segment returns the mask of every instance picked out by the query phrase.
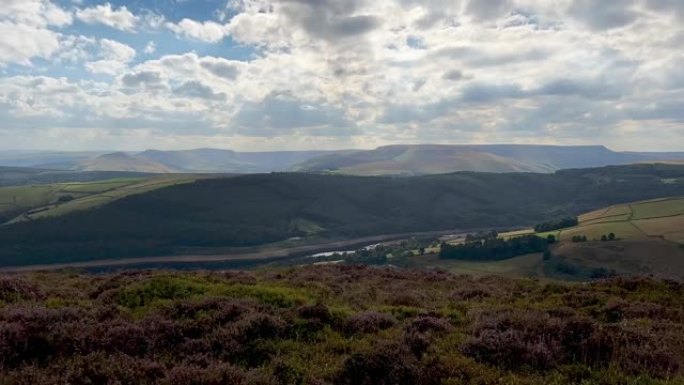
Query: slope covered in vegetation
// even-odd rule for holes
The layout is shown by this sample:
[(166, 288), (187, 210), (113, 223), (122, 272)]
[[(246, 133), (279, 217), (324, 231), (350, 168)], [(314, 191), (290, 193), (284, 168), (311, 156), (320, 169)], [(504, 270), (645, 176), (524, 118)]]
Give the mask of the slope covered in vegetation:
[(141, 272), (94, 276), (62, 273), (0, 276), (0, 384), (180, 384), (352, 384), (359, 385), (468, 384), (489, 385), (596, 384), (682, 384), (684, 380), (684, 285), (651, 279), (616, 279), (586, 284), (564, 284), (490, 277), (475, 278), (439, 272), (353, 266), (310, 267), (243, 273), (187, 273)]
[(684, 195), (684, 166), (642, 165), (565, 171), (550, 175), (521, 173), (514, 174), (463, 173), (407, 178), (338, 176), (298, 174), (267, 174), (203, 180), (127, 197), (98, 208), (59, 217), (12, 225), (0, 229), (0, 265), (15, 265), (171, 254), (204, 252), (206, 248), (249, 246), (285, 240), (292, 237), (345, 238), (384, 234), (455, 229), (494, 228), (530, 225), (565, 215), (573, 215), (613, 204), (657, 197)]

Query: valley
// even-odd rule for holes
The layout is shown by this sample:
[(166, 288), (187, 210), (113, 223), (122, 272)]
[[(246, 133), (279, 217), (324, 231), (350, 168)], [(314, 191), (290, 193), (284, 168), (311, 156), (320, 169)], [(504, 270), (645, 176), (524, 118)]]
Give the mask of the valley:
[[(670, 242), (681, 234), (680, 218), (681, 199), (659, 197), (684, 196), (684, 170), (680, 165), (641, 165), (565, 170), (549, 174), (519, 173), (461, 173), (404, 178), (279, 173), (232, 176), (177, 174), (114, 179), (83, 183), (61, 183), (0, 188), (5, 202), (21, 196), (14, 204), (4, 206), (5, 226), (0, 227), (0, 265), (6, 268), (30, 266), (77, 267), (116, 265), (154, 266), (211, 263), (220, 266), (222, 262), (266, 260), (270, 263), (306, 252), (325, 252), (345, 247), (327, 247), (332, 242), (362, 246), (366, 240), (374, 241), (393, 239), (407, 233), (443, 233), (453, 229), (465, 232), (493, 229), (520, 228), (565, 215), (580, 215), (580, 227), (552, 233), (562, 242), (557, 247), (565, 258), (591, 254), (584, 250), (597, 242), (567, 245), (572, 235), (581, 233), (592, 239), (611, 232), (622, 238), (620, 245), (641, 241), (660, 242), (663, 255), (678, 254), (680, 250)], [(544, 267), (522, 257), (519, 262), (501, 261), (502, 269), (523, 275), (544, 276)], [(431, 261), (429, 255), (423, 260), (390, 262), (410, 266), (445, 266), (443, 262)], [(460, 271), (495, 271), (499, 268), (468, 263)], [(599, 242), (592, 250), (611, 246)], [(644, 199), (658, 199), (650, 202), (630, 203)], [(527, 234), (525, 230), (514, 233), (519, 236)], [(603, 262), (586, 266), (610, 265)], [(634, 272), (634, 267), (619, 271)]]

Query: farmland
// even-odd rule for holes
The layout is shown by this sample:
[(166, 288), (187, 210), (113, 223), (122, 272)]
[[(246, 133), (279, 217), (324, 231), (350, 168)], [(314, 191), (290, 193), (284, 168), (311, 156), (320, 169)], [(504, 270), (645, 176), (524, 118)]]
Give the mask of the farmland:
[[(630, 240), (643, 240), (659, 238), (678, 243), (684, 243), (684, 197), (670, 197), (611, 206), (579, 215), (579, 225), (564, 229), (538, 233), (539, 236), (545, 237), (550, 234), (562, 241), (570, 241), (573, 236), (585, 236), (590, 240), (599, 241), (602, 235), (613, 233), (621, 239)], [(508, 238), (536, 233), (531, 229), (523, 229), (514, 231), (502, 233), (501, 237)]]
[(188, 175), (169, 176), (148, 178), (123, 178), (90, 182), (71, 182), (48, 184), (0, 187), (0, 222), (11, 223), (63, 215), (74, 212), (95, 208), (125, 197), (183, 183), (187, 183), (197, 180), (198, 176)]

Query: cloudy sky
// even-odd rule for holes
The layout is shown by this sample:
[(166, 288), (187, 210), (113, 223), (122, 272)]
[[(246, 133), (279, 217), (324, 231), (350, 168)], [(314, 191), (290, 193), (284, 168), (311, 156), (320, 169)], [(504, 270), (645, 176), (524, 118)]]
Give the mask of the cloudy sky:
[(616, 150), (684, 150), (684, 0), (117, 0), (0, 0), (0, 149), (121, 150), (217, 147), (244, 150), (365, 148), (392, 143), (515, 143), (604, 144)]

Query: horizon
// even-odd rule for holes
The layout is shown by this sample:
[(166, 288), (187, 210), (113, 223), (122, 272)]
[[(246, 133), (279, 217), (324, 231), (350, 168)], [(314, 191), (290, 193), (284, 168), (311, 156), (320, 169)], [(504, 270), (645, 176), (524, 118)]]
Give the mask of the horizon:
[(511, 142), (520, 144), (585, 145), (599, 142), (617, 151), (680, 151), (684, 136), (684, 81), (680, 71), (684, 50), (684, 2), (640, 0), (619, 3), (590, 0), (517, 0), (424, 2), (409, 0), (326, 0), (313, 2), (297, 0), (205, 0), (201, 1), (79, 0), (4, 0), (0, 16), (0, 147), (11, 149), (85, 150), (162, 148), (169, 149), (217, 147), (254, 151), (372, 148), (393, 143), (472, 143)]
[(231, 151), (241, 153), (297, 152), (331, 152), (354, 151), (370, 151), (388, 147), (406, 147), (433, 146), (458, 147), (512, 146), (529, 147), (542, 147), (595, 148), (600, 147), (616, 153), (684, 153), (684, 148), (677, 150), (625, 150), (615, 149), (602, 144), (561, 144), (527, 143), (522, 144), (516, 143), (396, 143), (372, 147), (362, 148), (304, 149), (260, 150), (239, 150), (234, 148), (222, 147), (198, 147), (176, 148), (115, 149), (113, 148), (73, 150), (47, 149), (0, 149), (0, 153), (88, 153), (113, 154), (117, 153), (136, 154), (142, 153), (147, 151), (176, 152), (204, 150), (208, 150)]

